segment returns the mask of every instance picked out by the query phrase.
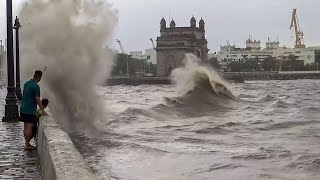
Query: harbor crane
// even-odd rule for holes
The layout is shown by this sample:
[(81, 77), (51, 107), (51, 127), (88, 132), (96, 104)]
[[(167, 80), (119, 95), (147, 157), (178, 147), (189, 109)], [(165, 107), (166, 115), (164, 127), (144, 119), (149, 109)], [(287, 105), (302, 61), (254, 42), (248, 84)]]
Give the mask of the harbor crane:
[(127, 69), (127, 77), (129, 77), (129, 60), (128, 56), (125, 51), (120, 40), (116, 39), (116, 40), (120, 47), (121, 51), (121, 53), (123, 53), (126, 57), (126, 61), (127, 65), (126, 63)]
[(290, 24), (290, 29), (294, 28), (295, 32), (296, 40), (295, 44), (295, 48), (303, 48), (307, 47), (305, 46), (303, 38), (304, 38), (304, 34), (300, 28), (297, 15), (297, 9), (293, 9), (292, 15), (291, 26)]
[(153, 39), (151, 37), (150, 40), (152, 43), (153, 48), (155, 49), (155, 45)]

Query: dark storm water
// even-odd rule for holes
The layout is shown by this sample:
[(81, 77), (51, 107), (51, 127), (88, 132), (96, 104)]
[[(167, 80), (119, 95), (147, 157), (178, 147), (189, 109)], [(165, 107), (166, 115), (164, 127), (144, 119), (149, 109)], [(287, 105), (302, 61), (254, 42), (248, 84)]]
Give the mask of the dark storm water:
[(175, 97), (175, 87), (146, 85), (140, 86), (119, 86), (99, 88), (99, 92), (105, 100), (109, 112), (105, 122), (105, 134), (99, 138), (76, 137), (74, 142), (81, 145), (79, 149), (95, 173), (102, 179), (149, 180), (164, 180), (241, 179), (279, 179), (283, 180), (300, 179), (316, 180), (320, 179), (320, 103), (320, 80), (297, 80), (295, 81), (254, 81), (241, 84), (232, 84), (232, 91), (240, 100), (235, 100), (214, 95), (205, 90), (200, 90), (174, 100), (164, 100), (163, 97)]

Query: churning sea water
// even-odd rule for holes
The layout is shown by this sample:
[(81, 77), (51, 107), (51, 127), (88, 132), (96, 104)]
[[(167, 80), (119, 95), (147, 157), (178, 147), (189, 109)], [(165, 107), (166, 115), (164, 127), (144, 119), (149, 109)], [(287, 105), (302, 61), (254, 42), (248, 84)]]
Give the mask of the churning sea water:
[(252, 81), (241, 84), (230, 84), (231, 90), (236, 99), (214, 93), (208, 86), (200, 84), (191, 91), (180, 97), (176, 96), (177, 90), (176, 86), (156, 85), (100, 87), (98, 91), (105, 100), (109, 111), (104, 126), (104, 135), (97, 138), (91, 138), (80, 136), (74, 139), (76, 144), (82, 144), (79, 149), (95, 173), (102, 179), (163, 180), (227, 179), (277, 179), (281, 180), (301, 179), (316, 180), (320, 179), (320, 112), (320, 80), (297, 80), (293, 81)]

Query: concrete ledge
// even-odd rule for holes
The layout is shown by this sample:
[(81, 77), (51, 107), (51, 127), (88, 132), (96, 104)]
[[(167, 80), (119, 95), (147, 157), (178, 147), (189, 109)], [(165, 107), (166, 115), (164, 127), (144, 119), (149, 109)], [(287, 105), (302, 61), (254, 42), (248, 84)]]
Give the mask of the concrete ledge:
[(38, 130), (38, 137), (37, 141), (39, 158), (41, 169), (41, 176), (43, 180), (95, 180), (97, 179), (90, 169), (86, 164), (81, 154), (77, 151), (72, 142), (69, 136), (61, 128), (53, 118), (49, 117), (41, 117)]

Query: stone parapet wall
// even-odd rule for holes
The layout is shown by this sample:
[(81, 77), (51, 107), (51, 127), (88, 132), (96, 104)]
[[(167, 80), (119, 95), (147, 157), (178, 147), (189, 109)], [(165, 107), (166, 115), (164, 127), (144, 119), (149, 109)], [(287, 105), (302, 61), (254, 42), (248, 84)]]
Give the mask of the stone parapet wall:
[(37, 149), (39, 156), (40, 163), (41, 169), (41, 179), (46, 180), (95, 180), (97, 179), (85, 162), (82, 156), (76, 149), (67, 133), (63, 131), (56, 121), (50, 117), (41, 118), (38, 130)]

